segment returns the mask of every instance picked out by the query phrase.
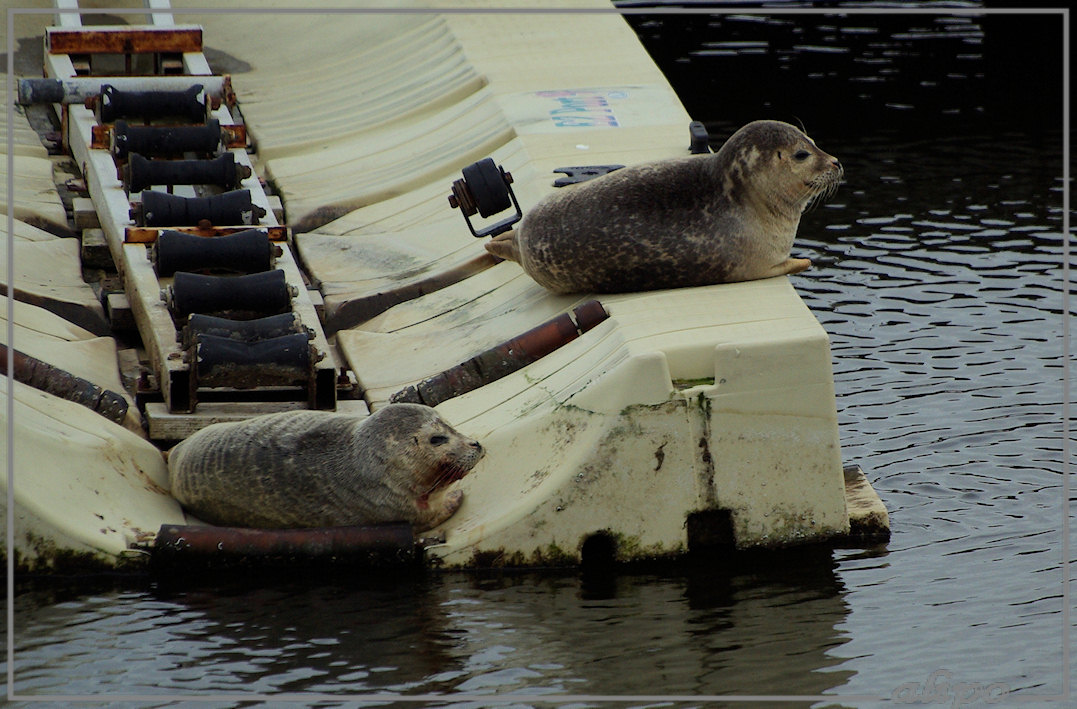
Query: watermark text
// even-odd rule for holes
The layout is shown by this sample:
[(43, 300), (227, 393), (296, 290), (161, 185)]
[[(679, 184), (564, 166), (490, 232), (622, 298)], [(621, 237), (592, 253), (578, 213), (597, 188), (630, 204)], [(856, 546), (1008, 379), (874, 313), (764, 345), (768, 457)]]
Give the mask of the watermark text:
[(939, 669), (934, 672), (922, 683), (910, 682), (901, 684), (892, 691), (891, 698), (894, 702), (904, 704), (948, 704), (953, 708), (973, 705), (978, 702), (994, 705), (1010, 694), (1009, 687), (1003, 683), (975, 683), (953, 682), (953, 673), (945, 669)]

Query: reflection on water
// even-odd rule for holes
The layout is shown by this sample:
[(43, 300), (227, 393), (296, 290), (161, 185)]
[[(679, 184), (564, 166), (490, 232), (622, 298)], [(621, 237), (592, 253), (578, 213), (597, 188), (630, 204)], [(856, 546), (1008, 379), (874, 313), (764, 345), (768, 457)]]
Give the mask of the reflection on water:
[(401, 580), (278, 584), (268, 588), (111, 590), (64, 599), (47, 592), (28, 592), (17, 598), (18, 686), (21, 694), (44, 694), (70, 691), (135, 695), (238, 692), (400, 693), (646, 694), (677, 688), (684, 694), (750, 694), (770, 685), (801, 695), (818, 695), (850, 675), (826, 651), (846, 641), (837, 629), (847, 613), (830, 550), (739, 568), (687, 567), (659, 576), (640, 574), (590, 580), (573, 574), (454, 574)]
[(1004, 23), (967, 18), (851, 16), (818, 18), (633, 17), (638, 30), (694, 116), (706, 122), (717, 140), (753, 118), (802, 119), (822, 148), (843, 160), (847, 182), (833, 199), (805, 216), (794, 255), (812, 257), (815, 267), (791, 280), (831, 336), (843, 458), (862, 464), (890, 511), (894, 537), (885, 550), (828, 550), (804, 559), (772, 558), (765, 566), (729, 568), (727, 560), (668, 573), (623, 575), (602, 584), (570, 574), (446, 575), (378, 582), (368, 580), (205, 590), (131, 586), (63, 597), (35, 591), (19, 595), (16, 618), (16, 688), (22, 693), (369, 692), (494, 694), (832, 695), (843, 706), (873, 706), (853, 695), (931, 699), (928, 685), (952, 694), (956, 683), (1030, 700), (1061, 691), (1062, 325), (1061, 144), (1051, 97), (1035, 87), (1053, 81), (1051, 66), (1034, 56), (1004, 68), (1026, 37), (1006, 33), (1039, 29), (1012, 17)]

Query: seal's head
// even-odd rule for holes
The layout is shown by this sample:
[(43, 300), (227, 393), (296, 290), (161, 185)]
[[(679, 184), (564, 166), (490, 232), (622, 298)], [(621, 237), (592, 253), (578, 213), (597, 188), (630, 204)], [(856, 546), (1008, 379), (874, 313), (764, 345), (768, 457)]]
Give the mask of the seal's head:
[(832, 195), (840, 183), (843, 175), (843, 168), (837, 159), (818, 148), (813, 140), (796, 127), (784, 122), (769, 120), (758, 120), (743, 126), (728, 139), (718, 152), (715, 162), (725, 196), (733, 202), (747, 206), (754, 203), (779, 218), (796, 220), (808, 206)]
[(447, 424), (433, 408), (418, 404), (400, 403), (389, 405), (372, 415), (369, 424), (386, 427), (385, 436), (395, 439), (391, 447), (399, 463), (393, 469), (413, 471), (415, 476), (407, 483), (420, 508), (426, 507), (429, 496), (462, 478), (480, 461), (485, 451), (479, 442), (463, 435)]

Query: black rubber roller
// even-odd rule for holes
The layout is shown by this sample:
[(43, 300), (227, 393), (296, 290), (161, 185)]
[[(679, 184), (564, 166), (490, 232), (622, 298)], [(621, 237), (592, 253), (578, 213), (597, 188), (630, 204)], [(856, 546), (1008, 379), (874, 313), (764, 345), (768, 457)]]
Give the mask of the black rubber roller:
[(221, 131), (218, 119), (211, 119), (203, 125), (197, 126), (182, 125), (170, 126), (133, 126), (122, 120), (117, 120), (112, 128), (111, 151), (115, 158), (122, 160), (127, 158), (130, 153), (138, 153), (144, 156), (174, 156), (189, 152), (204, 154), (215, 154), (221, 142)]
[(503, 173), (491, 158), (486, 158), (463, 168), (462, 174), (468, 187), (471, 192), (479, 213), (484, 218), (509, 208), (511, 204), (508, 190)]
[(182, 232), (165, 230), (159, 234), (153, 249), (154, 263), (159, 277), (170, 276), (179, 271), (196, 272), (223, 272), (243, 274), (264, 272), (271, 269), (274, 248), (265, 231), (247, 230), (223, 236), (204, 237)]
[(104, 84), (101, 88), (99, 103), (99, 120), (103, 123), (111, 123), (120, 118), (136, 117), (144, 119), (171, 117), (191, 123), (205, 124), (208, 109), (206, 93), (202, 84), (196, 84), (183, 91), (124, 91), (110, 84)]
[(137, 153), (131, 153), (122, 170), (124, 186), (129, 193), (137, 192), (155, 185), (212, 185), (227, 189), (237, 188), (241, 181), (250, 175), (250, 169), (244, 165), (237, 165), (233, 153), (225, 153), (211, 160), (150, 160)]
[(306, 334), (292, 334), (252, 343), (239, 342), (230, 338), (202, 335), (198, 338), (194, 347), (193, 357), (198, 386), (214, 387), (251, 388), (261, 386), (304, 384), (309, 381), (312, 369), (312, 349)]
[(264, 209), (252, 203), (249, 190), (242, 189), (208, 197), (183, 197), (156, 191), (142, 191), (141, 196), (141, 210), (142, 226), (154, 227), (175, 226), (196, 226), (204, 219), (215, 225), (256, 225), (265, 213)]
[(235, 320), (196, 313), (190, 315), (182, 332), (182, 347), (187, 350), (200, 336), (211, 336), (229, 339), (237, 342), (250, 343), (298, 333), (304, 334), (310, 339), (314, 333), (304, 326), (294, 311), (251, 320)]
[(294, 288), (286, 282), (284, 272), (279, 269), (261, 273), (238, 276), (217, 276), (180, 272), (175, 273), (169, 295), (169, 305), (174, 316), (181, 319), (192, 313), (201, 313), (246, 320), (290, 311)]

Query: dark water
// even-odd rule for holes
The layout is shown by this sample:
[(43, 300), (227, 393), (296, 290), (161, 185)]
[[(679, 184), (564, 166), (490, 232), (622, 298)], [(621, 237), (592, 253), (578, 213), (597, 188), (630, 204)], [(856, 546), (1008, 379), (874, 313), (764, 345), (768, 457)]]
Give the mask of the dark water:
[[(126, 581), (88, 592), (51, 588), (23, 591), (15, 601), (16, 690), (20, 694), (161, 695), (132, 705), (165, 706), (165, 697), (247, 692), (270, 693), (521, 695), (518, 706), (536, 705), (538, 695), (661, 695), (786, 696), (761, 706), (878, 706), (886, 698), (943, 705), (1045, 706), (1064, 689), (1063, 614), (1063, 313), (1073, 311), (1063, 300), (1061, 112), (1057, 33), (1040, 18), (849, 17), (634, 16), (631, 20), (693, 114), (719, 139), (745, 121), (764, 117), (803, 121), (821, 147), (843, 160), (847, 182), (832, 201), (804, 217), (795, 253), (816, 263), (793, 283), (831, 335), (843, 457), (863, 466), (890, 512), (894, 538), (884, 548), (835, 550), (699, 565), (592, 581), (574, 573), (446, 574), (412, 579), (291, 581), (262, 588), (180, 588)], [(597, 705), (594, 701), (550, 701), (560, 705)], [(641, 699), (625, 706), (665, 706)], [(476, 698), (453, 705), (485, 706)]]

